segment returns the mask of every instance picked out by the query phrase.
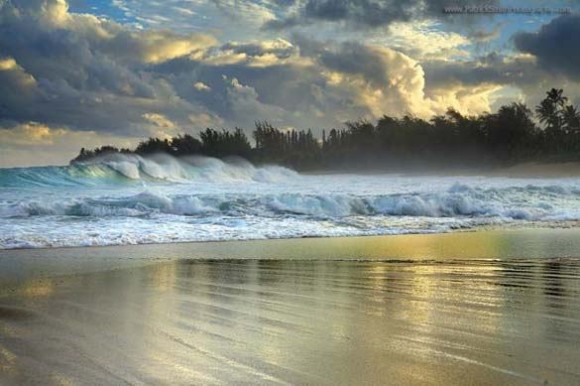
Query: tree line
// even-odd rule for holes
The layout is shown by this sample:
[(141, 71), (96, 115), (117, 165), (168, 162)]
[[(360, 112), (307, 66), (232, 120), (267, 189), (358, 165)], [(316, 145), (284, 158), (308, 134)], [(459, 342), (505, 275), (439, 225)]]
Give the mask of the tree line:
[(555, 162), (580, 160), (580, 113), (577, 107), (570, 104), (561, 89), (551, 89), (533, 111), (521, 102), (502, 106), (495, 113), (467, 116), (450, 107), (445, 114), (435, 116), (427, 120), (408, 115), (399, 118), (385, 115), (375, 123), (364, 120), (349, 122), (342, 128), (322, 131), (322, 138), (316, 138), (310, 130), (286, 130), (278, 128), (265, 121), (256, 123), (252, 136), (255, 142), (253, 147), (244, 131), (238, 128), (232, 130), (207, 128), (199, 134), (199, 138), (186, 134), (167, 139), (151, 138), (140, 142), (134, 150), (105, 146), (91, 150), (82, 149), (72, 163), (86, 161), (99, 156), (116, 153), (145, 155), (157, 153), (167, 153), (175, 156), (202, 155), (222, 158), (232, 156), (240, 156), (256, 163), (275, 163), (299, 169), (354, 169), (358, 168), (391, 169), (418, 166), (444, 167), (460, 165), (474, 167), (503, 166), (520, 162), (535, 161)]

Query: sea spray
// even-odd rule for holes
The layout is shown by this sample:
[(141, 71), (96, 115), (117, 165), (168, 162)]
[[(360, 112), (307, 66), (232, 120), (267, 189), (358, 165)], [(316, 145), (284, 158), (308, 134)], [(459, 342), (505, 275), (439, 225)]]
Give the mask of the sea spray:
[(17, 248), (130, 244), (137, 243), (275, 238), (445, 232), (487, 225), (512, 227), (539, 224), (554, 226), (570, 225), (580, 219), (580, 179), (520, 179), (496, 177), (436, 177), (393, 175), (302, 175), (280, 166), (255, 166), (241, 159), (223, 161), (204, 157), (178, 159), (167, 156), (143, 157), (129, 155), (118, 155), (86, 163), (60, 167), (0, 169), (0, 248)]
[(274, 181), (297, 176), (296, 172), (280, 166), (266, 166), (256, 167), (247, 161), (236, 157), (225, 161), (207, 157), (194, 157), (176, 158), (161, 154), (145, 158), (137, 155), (114, 154), (105, 157), (95, 158), (89, 162), (72, 164), (67, 166), (59, 166), (24, 168), (0, 169), (0, 187), (44, 187), (91, 186), (125, 184), (137, 181), (160, 182), (187, 182), (193, 180), (217, 181), (228, 180), (243, 180)]

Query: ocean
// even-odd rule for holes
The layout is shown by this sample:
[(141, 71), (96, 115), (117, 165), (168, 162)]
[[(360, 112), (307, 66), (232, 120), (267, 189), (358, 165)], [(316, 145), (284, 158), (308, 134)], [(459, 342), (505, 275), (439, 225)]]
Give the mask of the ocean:
[(280, 166), (255, 166), (243, 160), (224, 161), (202, 157), (179, 160), (168, 156), (145, 158), (134, 156), (119, 156), (86, 164), (46, 167), (0, 169), (0, 249), (91, 246), (207, 241), (429, 233), (439, 233), (488, 227), (569, 226), (580, 218), (580, 178), (515, 178), (484, 176), (416, 176), (392, 174), (301, 174)]
[(580, 178), (513, 178), (493, 176), (425, 176), (386, 174), (303, 174), (278, 166), (254, 166), (242, 160), (147, 158), (123, 156), (72, 166), (0, 169), (0, 384), (357, 384), (579, 384), (577, 364), (580, 353), (580, 247), (577, 221), (580, 217)]

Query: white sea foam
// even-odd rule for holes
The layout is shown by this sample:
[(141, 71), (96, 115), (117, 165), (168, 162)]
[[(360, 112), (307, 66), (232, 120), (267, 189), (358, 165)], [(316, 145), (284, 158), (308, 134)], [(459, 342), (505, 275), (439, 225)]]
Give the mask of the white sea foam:
[(143, 158), (134, 156), (117, 156), (89, 164), (58, 168), (41, 168), (0, 170), (0, 248), (29, 248), (34, 247), (100, 245), (164, 242), (385, 234), (443, 232), (490, 224), (515, 226), (538, 222), (557, 226), (559, 222), (580, 220), (580, 179), (517, 179), (477, 177), (409, 177), (394, 175), (301, 175), (280, 166), (256, 167), (242, 160), (228, 162), (207, 158), (174, 159), (170, 157)]
[(34, 186), (49, 186), (53, 187), (74, 186), (106, 186), (122, 184), (126, 185), (137, 181), (156, 182), (164, 182), (212, 181), (214, 182), (235, 180), (248, 181), (274, 182), (298, 176), (295, 171), (278, 166), (268, 166), (256, 167), (243, 159), (232, 159), (227, 162), (218, 159), (205, 157), (192, 157), (177, 159), (167, 155), (157, 155), (150, 158), (145, 158), (135, 155), (114, 154), (87, 162), (61, 167), (48, 167), (0, 169), (0, 188), (5, 187), (24, 188)]

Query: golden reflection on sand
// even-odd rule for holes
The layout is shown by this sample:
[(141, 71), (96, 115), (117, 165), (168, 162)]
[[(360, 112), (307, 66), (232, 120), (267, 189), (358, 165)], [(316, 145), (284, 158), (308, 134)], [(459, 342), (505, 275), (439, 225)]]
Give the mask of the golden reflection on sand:
[[(50, 384), (117, 383), (174, 384), (243, 383), (288, 384), (461, 384), (471, 379), (483, 384), (578, 383), (580, 375), (575, 365), (580, 351), (580, 260), (556, 258), (513, 259), (514, 241), (498, 234), (466, 234), (347, 239), (327, 239), (263, 243), (269, 253), (287, 254), (306, 249), (310, 254), (333, 253), (335, 260), (194, 259), (166, 261), (145, 266), (39, 280), (25, 280), (0, 296), (0, 383), (14, 384), (44, 379)], [(240, 245), (230, 253), (259, 256), (258, 243)], [(537, 244), (544, 253), (553, 247), (560, 254), (562, 243)]]

